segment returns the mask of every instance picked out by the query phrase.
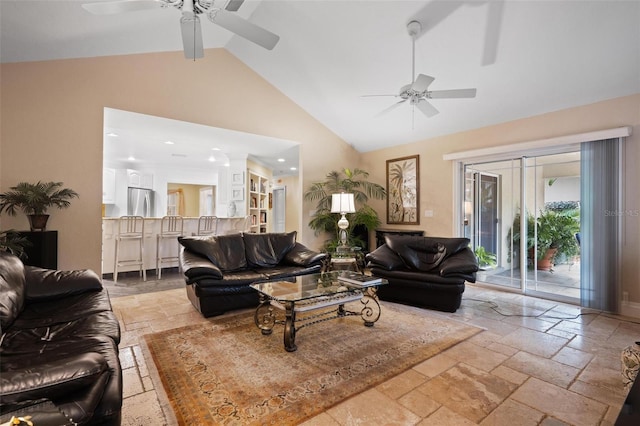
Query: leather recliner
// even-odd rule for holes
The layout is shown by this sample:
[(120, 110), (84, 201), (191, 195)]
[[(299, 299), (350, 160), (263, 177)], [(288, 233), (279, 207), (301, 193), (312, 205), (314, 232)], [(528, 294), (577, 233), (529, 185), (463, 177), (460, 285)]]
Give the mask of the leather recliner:
[(26, 266), (15, 256), (0, 250), (0, 324), (2, 336), (0, 346), (0, 423), (8, 422), (12, 415), (20, 416), (31, 415), (33, 424), (63, 424), (60, 419), (68, 419), (68, 424), (89, 425), (119, 425), (121, 420), (122, 392), (122, 375), (118, 352), (120, 333), (119, 322), (112, 311), (108, 295), (96, 273), (90, 270), (58, 271)]
[(475, 282), (478, 269), (477, 259), (469, 246), (469, 238), (445, 238), (401, 235), (385, 235), (385, 243), (372, 252), (367, 254), (365, 258), (372, 275), (387, 279), (390, 284), (379, 286), (378, 293), (379, 299), (454, 313), (460, 306), (466, 282)]

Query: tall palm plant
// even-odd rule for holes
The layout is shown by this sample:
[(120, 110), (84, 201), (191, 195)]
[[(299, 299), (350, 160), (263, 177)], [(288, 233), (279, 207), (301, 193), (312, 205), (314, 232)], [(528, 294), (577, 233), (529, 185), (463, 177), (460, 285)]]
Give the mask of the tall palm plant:
[[(352, 169), (346, 168), (339, 171), (332, 171), (327, 174), (324, 181), (312, 183), (304, 195), (305, 201), (317, 201), (316, 214), (308, 224), (314, 230), (316, 235), (325, 232), (333, 236), (337, 242), (338, 229), (337, 222), (340, 215), (335, 213), (331, 213), (332, 194), (343, 192), (353, 194), (356, 208), (356, 212), (348, 215), (349, 223), (348, 234), (352, 243), (359, 243), (350, 236), (354, 227), (361, 225), (369, 229), (377, 228), (381, 223), (376, 211), (367, 205), (369, 198), (384, 199), (386, 194), (384, 187), (378, 184), (368, 181), (369, 173), (364, 170), (356, 168)], [(330, 239), (328, 245), (332, 244)]]

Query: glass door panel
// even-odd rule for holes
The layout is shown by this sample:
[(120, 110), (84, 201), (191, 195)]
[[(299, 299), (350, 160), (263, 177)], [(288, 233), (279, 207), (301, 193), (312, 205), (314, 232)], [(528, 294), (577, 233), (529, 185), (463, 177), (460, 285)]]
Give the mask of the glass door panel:
[(579, 235), (580, 227), (580, 152), (533, 157), (525, 159), (526, 193), (526, 209), (531, 225), (527, 233), (529, 241), (527, 257), (528, 269), (525, 291), (529, 293), (542, 293), (547, 297), (578, 302), (580, 295)]
[(512, 235), (511, 226), (519, 211), (520, 195), (520, 159), (488, 163), (469, 164), (465, 165), (465, 187), (463, 235), (471, 240), (472, 247), (478, 258), (482, 270), (478, 273), (478, 281), (513, 288), (521, 288), (518, 257), (513, 258)]

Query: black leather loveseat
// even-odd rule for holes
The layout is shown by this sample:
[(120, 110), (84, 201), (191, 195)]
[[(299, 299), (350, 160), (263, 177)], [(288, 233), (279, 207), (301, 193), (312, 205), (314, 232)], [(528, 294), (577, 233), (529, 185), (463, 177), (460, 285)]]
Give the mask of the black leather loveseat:
[(378, 288), (378, 295), (380, 299), (449, 312), (454, 312), (459, 308), (465, 287), (465, 281), (475, 282), (478, 265), (476, 257), (469, 247), (469, 240), (465, 238), (447, 238), (395, 235), (386, 235), (385, 243), (366, 256), (367, 265), (371, 270), (372, 275), (388, 279), (389, 284)]
[(61, 424), (67, 418), (70, 424), (89, 425), (120, 425), (122, 394), (122, 376), (118, 353), (120, 330), (117, 318), (112, 311), (108, 295), (97, 274), (89, 270), (67, 271), (50, 270), (26, 266), (16, 257), (0, 250), (0, 324), (2, 333), (0, 347), (0, 423), (5, 423), (14, 415), (31, 415), (33, 424)]
[(206, 317), (218, 315), (231, 310), (259, 306), (258, 292), (248, 286), (257, 281), (282, 279), (307, 274), (320, 272), (327, 255), (309, 249), (301, 243), (296, 242), (296, 232), (290, 233), (271, 233), (261, 234), (245, 233), (211, 237), (180, 237), (179, 241), (182, 246), (179, 254), (180, 267), (185, 277), (188, 297), (194, 306)]

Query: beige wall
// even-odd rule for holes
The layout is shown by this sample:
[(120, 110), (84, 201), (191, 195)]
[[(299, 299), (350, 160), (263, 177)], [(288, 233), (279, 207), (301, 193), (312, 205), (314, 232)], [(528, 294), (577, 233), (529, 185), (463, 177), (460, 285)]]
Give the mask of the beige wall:
[[(300, 158), (305, 171), (301, 186), (322, 179), (327, 171), (341, 166), (343, 159), (354, 164), (359, 156), (351, 147), (224, 49), (209, 49), (201, 61), (185, 61), (181, 52), (176, 52), (9, 64), (1, 64), (0, 123), (0, 192), (21, 181), (53, 180), (60, 181), (80, 194), (68, 210), (52, 210), (48, 228), (59, 230), (59, 268), (101, 268), (101, 218), (103, 118), (103, 108), (108, 107), (301, 142)], [(308, 226), (307, 208), (302, 210), (298, 239), (314, 247), (320, 247)], [(25, 215), (10, 217), (2, 215), (2, 228), (26, 229), (28, 225)], [(320, 148), (332, 152), (331, 156), (313, 156), (314, 151)]]
[[(427, 235), (450, 236), (455, 234), (453, 227), (453, 162), (443, 160), (444, 154), (486, 147), (517, 143), (624, 126), (632, 126), (633, 135), (626, 141), (624, 204), (625, 210), (633, 212), (640, 210), (640, 174), (637, 166), (640, 162), (640, 98), (639, 94), (496, 125), (474, 130), (430, 139), (414, 143), (362, 154), (361, 167), (371, 172), (371, 180), (384, 183), (386, 159), (420, 154), (420, 225), (402, 227), (408, 229), (424, 229)], [(623, 277), (622, 282), (623, 291), (628, 291), (631, 302), (640, 303), (640, 286), (637, 281), (640, 276), (640, 217), (628, 214), (624, 219)], [(386, 213), (384, 201), (376, 201), (375, 205), (385, 223)], [(425, 210), (433, 210), (434, 217), (424, 217)]]

